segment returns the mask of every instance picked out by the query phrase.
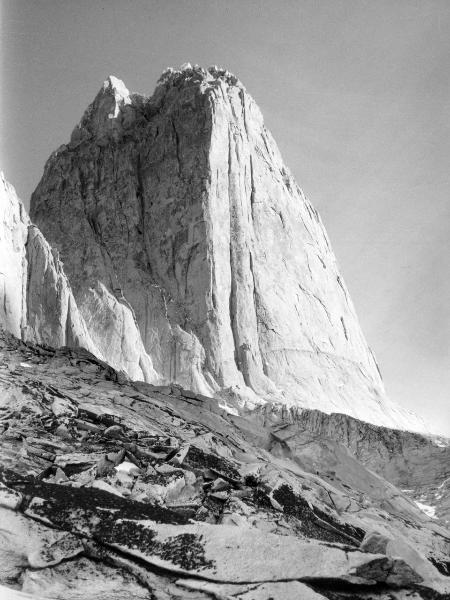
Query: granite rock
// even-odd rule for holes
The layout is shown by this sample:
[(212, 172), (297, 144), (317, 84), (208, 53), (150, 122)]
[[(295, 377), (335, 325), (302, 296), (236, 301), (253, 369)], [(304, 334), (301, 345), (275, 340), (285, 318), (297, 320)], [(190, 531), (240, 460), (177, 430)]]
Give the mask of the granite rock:
[[(84, 304), (85, 312), (84, 316), (79, 310), (63, 268), (58, 251), (51, 248), (38, 228), (32, 224), (13, 188), (0, 172), (0, 323), (10, 332), (25, 340), (55, 347), (67, 346), (84, 348), (118, 369), (124, 369), (132, 378), (158, 381), (158, 377), (153, 368), (151, 359), (145, 351), (131, 308), (119, 302), (100, 282), (91, 290)], [(97, 326), (92, 328), (93, 320)]]
[(339, 412), (384, 426), (413, 430), (424, 429), (422, 421), (388, 400), (373, 354), (369, 349), (319, 215), (290, 174), (254, 100), (234, 75), (215, 67), (208, 70), (186, 64), (179, 70), (165, 70), (151, 98), (129, 93), (122, 81), (109, 77), (75, 129), (69, 143), (60, 147), (49, 159), (31, 201), (31, 217), (61, 256), (67, 277), (97, 354), (117, 369), (148, 382), (176, 382), (185, 388), (219, 398), (223, 406), (232, 411), (268, 403), (315, 408), (328, 413)]

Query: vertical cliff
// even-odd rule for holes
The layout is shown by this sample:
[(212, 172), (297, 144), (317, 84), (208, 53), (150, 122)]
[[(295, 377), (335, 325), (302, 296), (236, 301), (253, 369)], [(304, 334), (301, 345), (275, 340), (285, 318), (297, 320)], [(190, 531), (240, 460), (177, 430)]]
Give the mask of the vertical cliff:
[(18, 199), (15, 190), (6, 180), (2, 172), (0, 175), (0, 323), (4, 325), (6, 329), (20, 338), (23, 325), (23, 316), (26, 309), (24, 305), (26, 290), (25, 266), (26, 262), (26, 250), (25, 245), (28, 234), (29, 219), (22, 204)]
[[(225, 404), (253, 406), (265, 402), (340, 412), (374, 423), (409, 429), (422, 429), (422, 423), (387, 399), (377, 366), (362, 333), (353, 306), (319, 215), (299, 188), (286, 166), (255, 102), (233, 75), (216, 67), (205, 70), (188, 65), (178, 71), (167, 69), (150, 98), (131, 93), (114, 76), (108, 79), (74, 131), (69, 143), (59, 148), (47, 162), (42, 179), (32, 197), (30, 216), (61, 255), (80, 313), (101, 356), (135, 376), (135, 364), (148, 382), (158, 377), (222, 399)], [(141, 342), (149, 363), (130, 356)], [(127, 310), (128, 320), (119, 316)]]
[[(32, 224), (14, 189), (0, 172), (0, 325), (21, 339), (55, 347), (68, 346), (85, 348), (119, 369), (125, 370), (131, 377), (155, 382), (159, 379), (145, 350), (130, 307), (121, 304), (98, 282), (90, 297), (91, 301), (85, 319), (79, 310), (57, 250), (52, 249), (38, 228)], [(100, 325), (102, 333), (100, 340), (94, 339)], [(96, 322), (96, 329), (91, 324), (92, 320)], [(97, 313), (100, 304), (101, 316)]]
[(92, 351), (97, 352), (78, 310), (71, 290), (57, 255), (50, 247), (38, 229), (32, 225), (28, 216), (14, 189), (0, 172), (0, 324), (17, 337), (58, 347), (65, 345), (82, 346)]

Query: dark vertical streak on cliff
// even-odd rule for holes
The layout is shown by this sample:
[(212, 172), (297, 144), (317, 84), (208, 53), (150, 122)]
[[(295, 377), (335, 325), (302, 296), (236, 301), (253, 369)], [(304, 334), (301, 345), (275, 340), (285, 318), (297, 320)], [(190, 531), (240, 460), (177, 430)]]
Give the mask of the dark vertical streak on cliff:
[(180, 146), (180, 141), (179, 136), (174, 123), (173, 118), (171, 121), (172, 128), (174, 133), (175, 143), (175, 149), (178, 168), (178, 174), (180, 177), (181, 173), (181, 167)]
[(263, 371), (266, 376), (268, 376), (268, 372), (267, 367), (261, 347), (260, 326), (261, 320), (259, 307), (260, 303), (257, 289), (256, 282), (255, 274), (253, 266), (253, 258), (252, 253), (253, 252), (249, 251), (249, 262), (250, 272), (252, 277), (253, 291), (253, 299), (255, 316), (257, 328), (257, 334), (258, 348), (260, 356)]
[(237, 328), (237, 291), (235, 262), (236, 260), (234, 244), (235, 230), (235, 213), (236, 209), (231, 189), (232, 169), (231, 146), (232, 142), (231, 133), (229, 129), (228, 134), (228, 192), (230, 221), (229, 230), (230, 240), (230, 285), (229, 308), (230, 322), (234, 345), (234, 359), (238, 370), (241, 371), (241, 363), (239, 353), (239, 338)]
[(142, 164), (140, 155), (138, 152), (136, 160), (136, 196), (140, 209), (142, 233), (143, 245), (144, 252), (147, 259), (146, 264), (146, 268), (151, 280), (154, 281), (154, 277), (152, 269), (152, 261), (148, 250), (149, 246), (147, 242), (148, 230), (147, 228), (144, 193), (144, 187), (142, 175)]

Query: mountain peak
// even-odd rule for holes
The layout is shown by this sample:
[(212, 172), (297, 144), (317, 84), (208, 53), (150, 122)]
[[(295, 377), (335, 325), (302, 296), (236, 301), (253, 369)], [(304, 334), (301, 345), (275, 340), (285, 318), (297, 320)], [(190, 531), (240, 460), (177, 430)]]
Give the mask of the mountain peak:
[(104, 82), (102, 87), (98, 95), (109, 95), (113, 96), (116, 103), (129, 104), (131, 103), (130, 94), (123, 81), (110, 74)]
[(127, 113), (126, 108), (131, 106), (132, 102), (130, 94), (123, 81), (112, 75), (106, 79), (93, 101), (85, 111), (81, 120), (72, 133), (71, 144), (76, 146), (83, 140), (92, 136), (96, 137), (99, 142), (106, 142), (112, 138), (116, 138), (120, 135), (123, 126), (124, 116)]
[[(253, 408), (259, 404), (314, 408), (329, 412), (341, 412), (373, 423), (409, 429), (423, 429), (422, 423), (387, 399), (376, 363), (366, 342), (320, 217), (290, 174), (255, 102), (232, 73), (215, 66), (208, 69), (186, 63), (178, 69), (165, 69), (151, 98), (129, 93), (124, 84), (114, 76), (108, 78), (75, 131), (68, 149), (53, 156), (31, 200), (32, 218), (60, 253), (76, 299), (103, 356), (108, 357), (116, 347), (114, 366), (146, 378), (141, 359), (147, 355), (153, 367), (145, 372), (207, 395), (216, 395), (228, 409)], [(131, 315), (125, 328), (119, 328), (114, 314), (125, 306)], [(141, 336), (143, 352), (131, 352)], [(106, 321), (111, 324), (105, 337)]]

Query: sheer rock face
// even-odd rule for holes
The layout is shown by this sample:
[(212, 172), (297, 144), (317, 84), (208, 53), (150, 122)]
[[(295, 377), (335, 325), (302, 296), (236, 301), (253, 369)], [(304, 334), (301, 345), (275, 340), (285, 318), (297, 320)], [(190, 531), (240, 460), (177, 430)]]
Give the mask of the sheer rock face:
[[(55, 347), (68, 346), (85, 348), (119, 369), (124, 369), (132, 378), (158, 380), (150, 358), (146, 353), (130, 307), (121, 304), (99, 281), (83, 304), (84, 316), (79, 310), (59, 257), (58, 251), (51, 248), (38, 228), (32, 224), (13, 187), (0, 175), (0, 324), (19, 338)], [(96, 327), (91, 326), (92, 321), (96, 321)], [(102, 334), (98, 335), (100, 325)]]
[(0, 173), (0, 254), (1, 258), (0, 275), (0, 324), (16, 336), (24, 339), (57, 347), (67, 345), (84, 347), (94, 352), (98, 352), (88, 333), (83, 319), (80, 315), (68, 282), (56, 253), (50, 247), (38, 229), (32, 225), (27, 214), (14, 189)]
[(23, 206), (18, 199), (14, 189), (5, 179), (3, 173), (0, 173), (0, 255), (1, 259), (0, 268), (0, 322), (13, 334), (20, 338), (23, 322), (25, 287), (26, 283), (25, 272), (26, 252), (25, 248), (28, 232), (29, 219)]
[[(146, 381), (162, 378), (206, 394), (220, 396), (224, 403), (245, 403), (248, 407), (265, 401), (345, 413), (373, 423), (408, 429), (424, 429), (421, 421), (387, 400), (375, 360), (363, 337), (348, 291), (340, 274), (321, 220), (287, 169), (255, 103), (239, 81), (225, 70), (186, 68), (180, 71), (166, 70), (151, 98), (129, 93), (122, 82), (110, 76), (72, 134), (70, 143), (59, 148), (48, 160), (43, 177), (32, 197), (31, 215), (50, 243), (60, 251), (75, 297), (93, 340), (106, 360), (134, 376), (137, 368)], [(117, 315), (129, 308), (138, 328), (130, 338), (141, 337), (148, 366), (119, 352), (133, 322)], [(105, 318), (110, 336), (103, 336)]]

